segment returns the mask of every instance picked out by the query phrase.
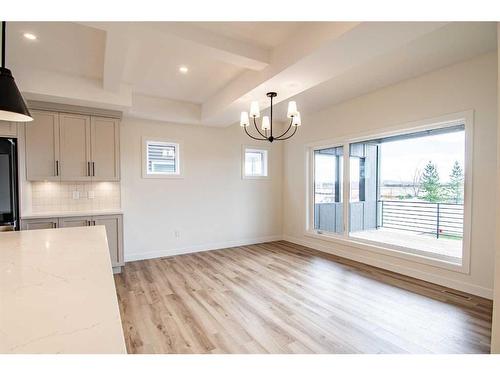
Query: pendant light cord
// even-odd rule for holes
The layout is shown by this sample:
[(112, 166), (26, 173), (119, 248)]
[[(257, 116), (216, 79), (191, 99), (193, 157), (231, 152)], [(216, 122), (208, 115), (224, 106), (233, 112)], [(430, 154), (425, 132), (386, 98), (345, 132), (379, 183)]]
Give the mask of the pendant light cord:
[(4, 68), (5, 68), (5, 50), (6, 40), (5, 42), (6, 36), (6, 21), (2, 21), (2, 50), (1, 67)]

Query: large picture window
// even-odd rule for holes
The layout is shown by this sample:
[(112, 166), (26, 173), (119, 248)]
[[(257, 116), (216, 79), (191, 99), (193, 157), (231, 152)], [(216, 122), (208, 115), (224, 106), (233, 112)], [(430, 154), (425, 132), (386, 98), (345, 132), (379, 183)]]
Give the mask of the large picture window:
[[(467, 183), (465, 176), (467, 164), (465, 120), (447, 123), (427, 129), (370, 138), (354, 142), (342, 142), (344, 146), (328, 147), (314, 147), (311, 153), (313, 201), (311, 208), (310, 227), (313, 234), (338, 236), (339, 240), (350, 241), (389, 250), (395, 250), (400, 254), (413, 255), (461, 266), (464, 262), (464, 244), (468, 238), (466, 223), (465, 191)], [(346, 179), (345, 192), (348, 196), (348, 206), (344, 210), (342, 180)], [(343, 158), (349, 158), (344, 166)]]

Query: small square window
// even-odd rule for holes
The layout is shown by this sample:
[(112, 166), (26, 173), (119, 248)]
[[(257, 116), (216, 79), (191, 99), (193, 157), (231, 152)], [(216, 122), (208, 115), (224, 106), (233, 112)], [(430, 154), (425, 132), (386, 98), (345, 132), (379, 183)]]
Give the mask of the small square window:
[(143, 139), (143, 178), (158, 177), (158, 178), (165, 177), (181, 177), (180, 162), (180, 147), (179, 143), (170, 142), (168, 141), (148, 139)]
[(249, 147), (244, 147), (243, 158), (243, 178), (268, 178), (268, 150), (263, 148)]

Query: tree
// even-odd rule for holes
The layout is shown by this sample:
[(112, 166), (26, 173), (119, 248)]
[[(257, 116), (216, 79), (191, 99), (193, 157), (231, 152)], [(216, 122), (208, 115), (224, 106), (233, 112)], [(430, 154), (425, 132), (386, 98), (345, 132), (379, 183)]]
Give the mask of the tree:
[(422, 183), (422, 172), (421, 168), (416, 167), (414, 172), (412, 182), (412, 187), (414, 198), (418, 198), (421, 189)]
[(458, 161), (455, 161), (450, 174), (450, 182), (448, 186), (448, 190), (449, 194), (451, 200), (457, 203), (463, 202), (463, 194), (464, 174), (463, 170)]
[(436, 165), (429, 161), (426, 165), (422, 174), (421, 183), (421, 188), (424, 194), (423, 198), (429, 202), (439, 202), (442, 198), (442, 194), (440, 180)]

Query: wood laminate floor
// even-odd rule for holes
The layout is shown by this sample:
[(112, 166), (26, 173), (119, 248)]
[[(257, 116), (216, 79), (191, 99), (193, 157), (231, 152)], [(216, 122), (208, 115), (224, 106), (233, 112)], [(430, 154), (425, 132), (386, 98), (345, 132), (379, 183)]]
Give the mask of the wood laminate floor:
[(122, 273), (115, 277), (127, 349), (129, 353), (489, 353), (492, 302), (422, 281), (365, 265), (283, 241), (127, 263)]

